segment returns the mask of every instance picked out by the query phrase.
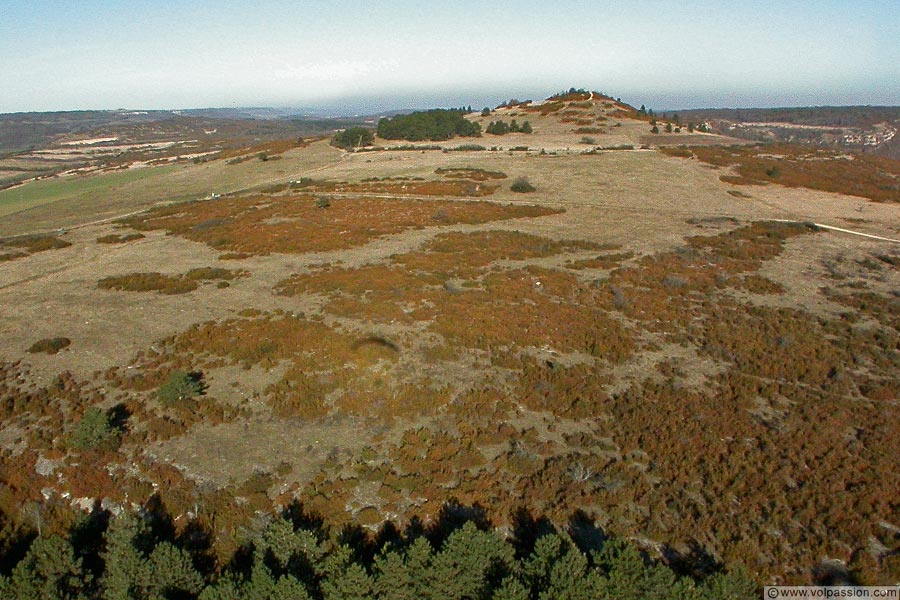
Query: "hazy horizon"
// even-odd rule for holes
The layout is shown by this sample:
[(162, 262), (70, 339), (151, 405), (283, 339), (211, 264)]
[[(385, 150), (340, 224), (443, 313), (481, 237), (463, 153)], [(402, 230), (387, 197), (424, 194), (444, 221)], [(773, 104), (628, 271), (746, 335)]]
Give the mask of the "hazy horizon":
[(677, 4), (650, 0), (639, 7), (600, 2), (496, 2), (486, 5), (464, 1), (436, 6), (418, 1), (270, 2), (251, 5), (203, 0), (187, 5), (166, 0), (149, 5), (131, 0), (67, 2), (38, 0), (27, 3), (2, 2), (4, 18), (0, 24), (0, 76), (4, 82), (0, 113), (71, 110), (176, 110), (196, 108), (285, 107), (365, 114), (387, 110), (459, 105), (492, 106), (508, 98), (537, 99), (571, 86), (599, 90), (636, 105), (644, 104), (657, 110), (804, 106), (899, 105), (900, 97), (900, 5), (886, 1), (757, 2), (733, 3), (699, 0)]

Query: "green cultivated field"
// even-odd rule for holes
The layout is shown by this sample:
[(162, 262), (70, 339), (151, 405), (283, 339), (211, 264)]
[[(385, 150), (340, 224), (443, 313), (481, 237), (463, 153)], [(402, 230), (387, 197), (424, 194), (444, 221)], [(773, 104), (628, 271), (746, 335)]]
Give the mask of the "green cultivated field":
[(155, 167), (157, 168), (137, 169), (100, 175), (72, 176), (36, 181), (0, 192), (0, 217), (39, 206), (49, 204), (66, 199), (74, 199), (93, 194), (100, 194), (114, 191), (120, 186), (151, 177), (159, 177), (173, 170), (174, 167)]

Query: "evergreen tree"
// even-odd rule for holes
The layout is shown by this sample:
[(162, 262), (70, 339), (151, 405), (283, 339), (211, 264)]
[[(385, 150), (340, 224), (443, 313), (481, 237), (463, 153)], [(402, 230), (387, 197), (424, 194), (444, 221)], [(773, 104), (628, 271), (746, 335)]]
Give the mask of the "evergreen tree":
[(760, 587), (747, 574), (742, 567), (728, 573), (717, 573), (706, 580), (704, 600), (717, 600), (721, 599), (740, 600), (748, 600), (760, 598)]
[(340, 148), (349, 149), (360, 147), (371, 146), (374, 141), (374, 134), (372, 130), (364, 127), (351, 127), (335, 134), (331, 143), (332, 145)]
[(505, 577), (513, 572), (515, 565), (515, 559), (513, 547), (492, 533), (479, 531), (473, 522), (467, 522), (463, 527), (450, 535), (441, 551), (435, 558), (431, 569), (433, 595), (438, 598), (453, 600), (488, 598), (491, 590)]
[(75, 556), (74, 550), (69, 542), (59, 535), (38, 537), (33, 541), (26, 555), (15, 567), (8, 582), (4, 584), (4, 597), (13, 600), (73, 600), (86, 598), (86, 590), (90, 577), (83, 572), (81, 559)]
[(420, 141), (428, 139), (436, 141), (449, 139), (457, 135), (467, 137), (478, 137), (481, 133), (481, 128), (479, 124), (465, 118), (466, 109), (435, 109), (427, 111), (414, 112), (406, 115), (398, 115), (392, 118), (382, 118), (379, 122), (377, 128), (377, 136), (387, 139), (405, 139), (411, 141)]
[(532, 127), (529, 121), (525, 121), (522, 126), (521, 128), (521, 132), (525, 134), (531, 134), (533, 131)]
[(312, 600), (304, 584), (289, 574), (281, 577), (276, 581), (269, 597), (272, 600)]
[(255, 553), (260, 557), (270, 554), (275, 560), (279, 569), (298, 575), (304, 569), (311, 574), (313, 565), (320, 563), (325, 551), (313, 533), (305, 530), (294, 530), (292, 523), (288, 519), (279, 518), (272, 521), (263, 532), (255, 547)]
[(101, 556), (105, 565), (104, 573), (101, 579), (101, 591), (103, 600), (128, 600), (141, 597), (138, 591), (147, 586), (148, 567), (142, 552), (137, 548), (143, 538), (149, 533), (145, 523), (132, 513), (121, 513), (111, 521), (105, 533), (106, 550)]
[(495, 122), (491, 122), (486, 130), (488, 134), (499, 135), (503, 135), (507, 134), (510, 130), (510, 126), (503, 121), (499, 120)]
[(601, 584), (601, 597), (610, 599), (625, 598), (647, 598), (676, 600), (677, 596), (672, 595), (675, 591), (676, 576), (671, 570), (661, 566), (646, 565), (643, 558), (636, 548), (622, 540), (607, 541), (596, 558), (596, 562), (601, 572), (605, 576)]
[(69, 442), (70, 446), (77, 450), (84, 450), (97, 449), (112, 450), (119, 446), (121, 430), (113, 426), (110, 417), (98, 407), (89, 407), (76, 426)]
[(375, 558), (374, 571), (375, 580), (372, 588), (377, 597), (383, 600), (417, 600), (420, 596), (415, 592), (411, 573), (401, 554), (393, 551), (387, 551)]
[(148, 589), (147, 598), (168, 597), (175, 595), (196, 595), (203, 586), (203, 577), (195, 570), (191, 557), (188, 552), (167, 542), (160, 542), (153, 550), (149, 557), (148, 566)]
[(545, 535), (538, 540), (532, 553), (525, 563), (523, 568), (525, 579), (530, 585), (532, 589), (540, 591), (539, 598), (549, 600), (590, 600), (591, 596), (588, 589), (582, 584), (588, 570), (588, 561), (586, 556), (572, 544), (571, 540), (558, 535)]
[(325, 576), (321, 583), (321, 589), (324, 600), (368, 600), (372, 597), (373, 581), (362, 565), (354, 561), (351, 549), (346, 546), (339, 546), (325, 561)]
[(198, 597), (198, 600), (243, 600), (247, 597), (243, 594), (240, 580), (232, 574), (227, 574), (222, 577), (214, 584), (206, 586)]
[(494, 592), (490, 600), (531, 600), (531, 592), (523, 583), (513, 576), (508, 576), (503, 580), (498, 588)]

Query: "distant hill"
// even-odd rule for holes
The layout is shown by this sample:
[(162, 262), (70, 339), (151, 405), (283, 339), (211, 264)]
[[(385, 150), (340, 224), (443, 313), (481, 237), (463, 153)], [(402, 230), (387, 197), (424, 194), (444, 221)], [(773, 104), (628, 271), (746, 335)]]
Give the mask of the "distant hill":
[(756, 141), (797, 143), (822, 147), (840, 147), (859, 152), (872, 153), (900, 160), (900, 107), (853, 106), (849, 107), (812, 107), (757, 109), (751, 108), (729, 109), (704, 109), (677, 111), (683, 121), (708, 122), (713, 132)]
[(42, 148), (63, 140), (68, 136), (89, 135), (93, 137), (108, 136), (161, 140), (173, 135), (196, 135), (214, 129), (226, 132), (228, 138), (279, 139), (298, 136), (326, 135), (338, 129), (363, 123), (374, 118), (358, 117), (331, 118), (298, 114), (297, 109), (247, 108), (210, 108), (171, 111), (167, 110), (147, 110), (71, 111), (0, 114), (0, 155)]

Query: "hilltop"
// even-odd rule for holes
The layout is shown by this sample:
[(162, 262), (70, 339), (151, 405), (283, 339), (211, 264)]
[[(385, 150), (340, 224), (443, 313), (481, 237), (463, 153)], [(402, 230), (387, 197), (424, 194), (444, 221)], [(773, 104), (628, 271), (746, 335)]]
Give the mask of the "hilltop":
[(76, 162), (0, 193), (0, 304), (16, 309), (0, 312), (0, 504), (8, 547), (28, 530), (63, 531), (95, 505), (115, 513), (153, 506), (170, 516), (172, 532), (209, 531), (207, 559), (222, 569), (249, 542), (265, 549), (262, 516), (287, 506), (314, 515), (329, 527), (355, 526), (367, 531), (441, 522), (449, 505), (511, 533), (525, 516), (574, 532), (576, 522), (629, 541), (648, 555), (693, 575), (742, 566), (755, 581), (811, 582), (835, 572), (859, 582), (891, 582), (900, 575), (897, 502), (900, 371), (900, 163), (881, 156), (787, 144), (761, 145), (704, 129), (694, 115), (656, 115), (601, 93), (574, 89), (544, 99), (441, 113), (462, 129), (415, 132), (417, 140), (380, 138), (374, 118), (340, 124), (372, 130), (337, 147), (329, 135), (299, 134), (292, 121), (215, 121), (217, 132), (201, 139), (202, 119), (179, 131), (180, 117), (151, 121), (168, 146), (152, 147), (142, 123), (91, 126), (0, 162)]

